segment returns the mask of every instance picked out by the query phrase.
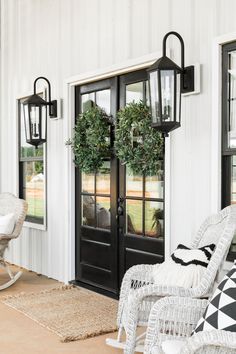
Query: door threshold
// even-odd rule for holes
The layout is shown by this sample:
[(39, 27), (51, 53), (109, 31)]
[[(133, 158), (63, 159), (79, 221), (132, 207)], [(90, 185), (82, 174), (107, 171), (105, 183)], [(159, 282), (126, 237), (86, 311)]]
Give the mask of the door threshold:
[(114, 299), (119, 299), (119, 295), (111, 291), (104, 289), (101, 288), (90, 284), (88, 284), (82, 281), (77, 280), (73, 280), (69, 282), (69, 283), (79, 287), (85, 288), (87, 289), (103, 295)]

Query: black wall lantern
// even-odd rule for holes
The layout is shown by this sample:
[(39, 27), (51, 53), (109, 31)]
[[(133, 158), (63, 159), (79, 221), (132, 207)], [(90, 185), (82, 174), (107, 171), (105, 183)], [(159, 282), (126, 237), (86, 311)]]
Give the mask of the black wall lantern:
[[(26, 141), (37, 148), (40, 144), (45, 143), (47, 138), (47, 110), (49, 110), (49, 117), (53, 118), (57, 117), (57, 100), (51, 101), (51, 88), (50, 83), (48, 79), (44, 77), (38, 77), (34, 82), (34, 94), (27, 99), (23, 102), (25, 127)], [(43, 99), (43, 98), (36, 94), (36, 82), (41, 79), (46, 81), (48, 85), (48, 102)]]
[[(181, 122), (181, 93), (188, 93), (194, 91), (194, 66), (184, 67), (184, 42), (182, 37), (177, 32), (171, 31), (164, 36), (163, 41), (163, 56), (147, 69), (149, 82), (150, 100), (152, 120), (152, 127), (162, 132), (167, 137), (169, 132), (179, 127)], [(166, 55), (166, 40), (171, 35), (175, 35), (180, 40), (181, 46), (181, 68), (170, 59)]]

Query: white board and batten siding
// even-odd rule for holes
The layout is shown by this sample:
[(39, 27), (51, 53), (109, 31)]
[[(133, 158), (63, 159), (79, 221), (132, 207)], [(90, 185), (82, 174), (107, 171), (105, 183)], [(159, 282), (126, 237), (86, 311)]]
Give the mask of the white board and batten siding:
[[(70, 102), (67, 96), (67, 86), (68, 78), (93, 72), (117, 66), (162, 50), (162, 39), (166, 32), (174, 29), (184, 37), (186, 52), (186, 64), (201, 63), (201, 93), (182, 98), (182, 127), (171, 134), (170, 143), (169, 194), (170, 250), (180, 242), (188, 243), (205, 217), (218, 207), (212, 205), (214, 191), (211, 186), (216, 177), (212, 171), (211, 157), (213, 149), (212, 144), (212, 77), (214, 73), (212, 53), (212, 44), (215, 37), (236, 31), (235, 15), (236, 11), (236, 0), (85, 0), (1, 0), (1, 85), (0, 128), (0, 192), (18, 192), (17, 119), (16, 100), (26, 94), (32, 92), (34, 78), (43, 75), (51, 81), (53, 98), (62, 98), (64, 102), (64, 114), (63, 119), (48, 122), (47, 179), (47, 230), (43, 231), (25, 227), (20, 238), (11, 244), (7, 258), (12, 262), (37, 272), (62, 281), (67, 281), (73, 278), (71, 239), (68, 229), (74, 230), (68, 223), (70, 210), (68, 211), (68, 169), (71, 165), (68, 161), (69, 152), (65, 145), (66, 132), (74, 118), (68, 114)], [(178, 62), (180, 49), (178, 41), (173, 38), (168, 41), (173, 56)]]

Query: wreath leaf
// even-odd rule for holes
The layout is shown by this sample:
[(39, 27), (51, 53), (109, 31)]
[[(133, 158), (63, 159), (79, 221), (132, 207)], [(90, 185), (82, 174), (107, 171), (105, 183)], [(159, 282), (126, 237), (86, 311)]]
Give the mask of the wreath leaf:
[(151, 127), (151, 117), (148, 106), (144, 102), (140, 101), (139, 103), (132, 102), (127, 105), (117, 113), (117, 121), (115, 145), (116, 153), (122, 164), (126, 164), (132, 171), (135, 174), (156, 175), (161, 168), (163, 156), (163, 139), (160, 133), (155, 130)]
[(88, 173), (93, 173), (99, 170), (103, 164), (104, 158), (108, 158), (111, 154), (110, 143), (110, 124), (108, 120), (108, 117), (104, 110), (97, 106), (93, 106), (84, 112), (78, 115), (74, 129), (74, 134), (73, 138), (67, 141), (65, 145), (71, 145), (74, 155), (74, 161), (75, 165), (79, 167), (83, 172)]

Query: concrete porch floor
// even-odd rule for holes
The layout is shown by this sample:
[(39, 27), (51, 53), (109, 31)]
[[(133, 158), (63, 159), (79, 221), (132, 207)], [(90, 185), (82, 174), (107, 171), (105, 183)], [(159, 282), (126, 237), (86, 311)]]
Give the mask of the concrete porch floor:
[[(115, 333), (108, 334), (96, 337), (90, 339), (66, 343), (61, 343), (59, 337), (53, 333), (37, 324), (37, 323), (17, 311), (12, 309), (0, 302), (0, 314), (1, 318), (0, 325), (0, 352), (3, 354), (59, 354), (63, 353), (68, 354), (74, 353), (81, 354), (122, 354), (122, 351), (109, 347), (105, 344), (105, 337), (116, 337)], [(23, 270), (23, 275), (16, 283), (6, 290), (1, 291), (0, 298), (6, 295), (17, 294), (21, 292), (38, 292), (42, 290), (49, 289), (59, 285), (60, 283), (44, 276), (40, 276), (35, 273)], [(3, 282), (4, 275), (0, 271), (0, 282)], [(13, 267), (13, 271), (18, 268)]]

